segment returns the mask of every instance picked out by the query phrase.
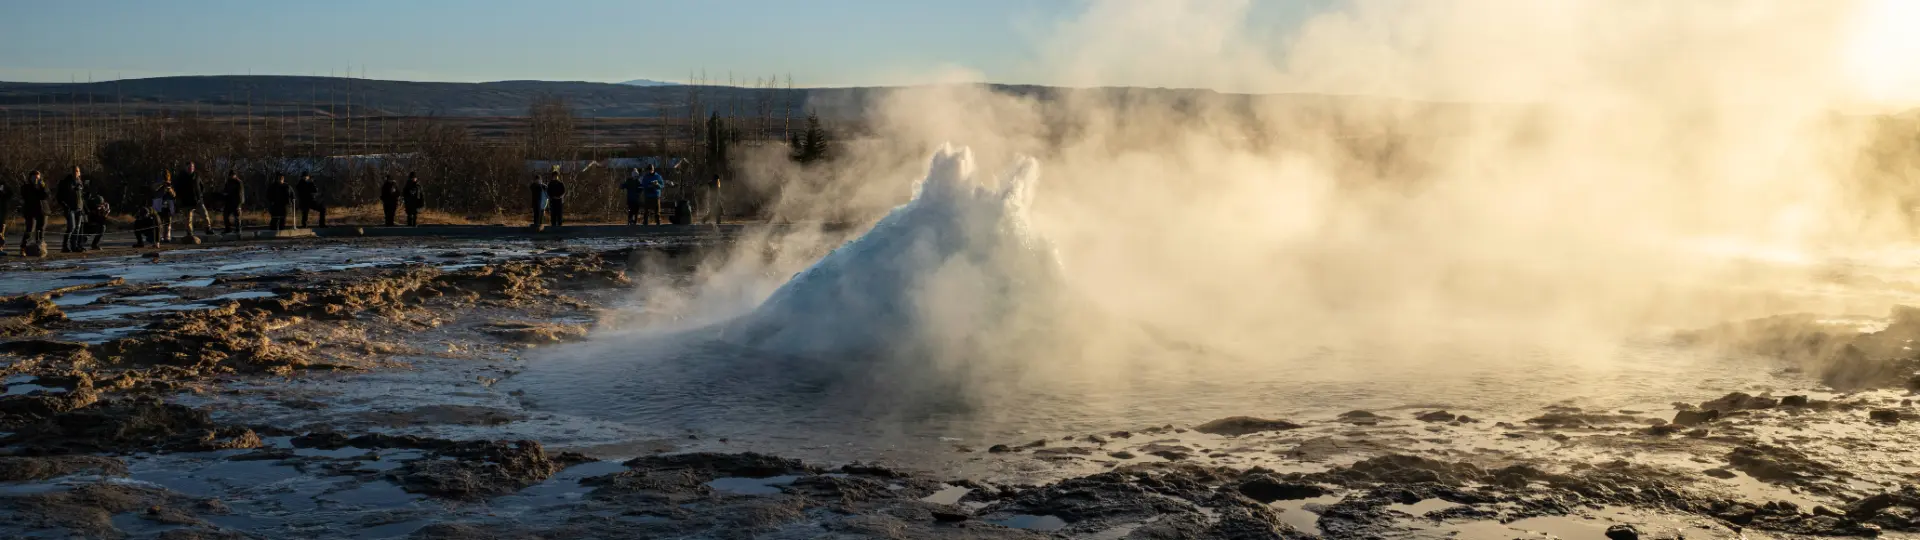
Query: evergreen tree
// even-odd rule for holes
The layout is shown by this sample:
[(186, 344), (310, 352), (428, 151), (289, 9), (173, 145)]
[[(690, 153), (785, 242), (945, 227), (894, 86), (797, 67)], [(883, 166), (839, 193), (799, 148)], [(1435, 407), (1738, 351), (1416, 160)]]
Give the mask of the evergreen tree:
[(823, 125), (817, 114), (809, 112), (805, 132), (795, 135), (791, 143), (793, 160), (802, 164), (809, 164), (830, 159), (833, 155), (832, 148), (833, 142), (832, 135)]

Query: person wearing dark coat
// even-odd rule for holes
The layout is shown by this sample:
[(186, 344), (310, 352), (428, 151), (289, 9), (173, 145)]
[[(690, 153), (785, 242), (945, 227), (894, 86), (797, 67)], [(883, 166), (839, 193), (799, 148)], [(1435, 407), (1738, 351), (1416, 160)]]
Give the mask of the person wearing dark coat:
[(14, 191), (10, 183), (0, 178), (0, 246), (4, 246), (6, 241), (5, 234), (11, 216), (11, 212), (14, 195)]
[(309, 173), (303, 173), (300, 182), (294, 187), (297, 195), (297, 205), (299, 209), (299, 227), (307, 228), (309, 212), (317, 212), (319, 217), (317, 224), (321, 227), (326, 227), (327, 209), (322, 201), (321, 192)]
[(550, 202), (548, 185), (540, 174), (534, 173), (528, 187), (530, 199), (529, 200), (532, 212), (532, 226), (536, 231), (543, 224), (543, 215)]
[(30, 244), (43, 243), (47, 216), (47, 202), (51, 195), (40, 171), (35, 170), (31, 173), (27, 182), (22, 185), (19, 194), (21, 212), (26, 224), (22, 242), (23, 250)]
[(234, 234), (239, 234), (242, 228), (241, 213), (245, 198), (245, 186), (238, 172), (231, 172), (224, 185), (223, 216), (223, 224), (227, 233)]
[(197, 214), (204, 222), (206, 232), (210, 234), (214, 232), (211, 216), (206, 207), (203, 187), (197, 174), (197, 167), (195, 162), (190, 161), (175, 179), (176, 201), (178, 210), (185, 213), (185, 221), (187, 236), (194, 236), (194, 218)]
[(407, 214), (407, 226), (417, 226), (419, 215), (424, 206), (424, 189), (416, 173), (409, 173), (409, 178), (403, 190), (403, 197)]
[(94, 195), (88, 205), (87, 212), (87, 227), (90, 244), (88, 249), (93, 250), (99, 249), (111, 215), (111, 209), (104, 197), (99, 195)]
[(132, 225), (134, 229), (135, 239), (134, 248), (139, 248), (159, 245), (158, 230), (160, 219), (156, 211), (149, 207), (142, 207), (136, 211), (136, 217)]
[(396, 226), (396, 213), (401, 197), (401, 190), (393, 177), (389, 175), (382, 185), (379, 196), (383, 209), (386, 226)]
[(549, 211), (552, 227), (559, 227), (563, 225), (566, 189), (565, 185), (562, 181), (558, 172), (554, 172), (547, 184), (547, 191), (549, 202)]
[(84, 222), (84, 204), (88, 190), (80, 168), (75, 166), (71, 174), (65, 178), (55, 187), (54, 198), (61, 208), (67, 226), (62, 248), (62, 252), (75, 252), (80, 251), (82, 239), (82, 226)]
[(287, 226), (287, 217), (295, 197), (292, 186), (287, 183), (285, 174), (277, 174), (275, 183), (268, 186), (267, 199), (270, 217), (269, 229), (276, 231), (285, 230)]

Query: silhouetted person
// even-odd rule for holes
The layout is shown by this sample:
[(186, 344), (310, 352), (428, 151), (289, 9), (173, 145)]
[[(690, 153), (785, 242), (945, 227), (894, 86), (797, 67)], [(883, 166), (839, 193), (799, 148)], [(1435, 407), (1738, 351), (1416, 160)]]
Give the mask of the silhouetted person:
[(269, 229), (275, 231), (285, 230), (287, 225), (287, 217), (294, 199), (292, 188), (287, 182), (284, 174), (277, 174), (275, 182), (268, 187), (267, 198), (270, 218)]
[(401, 190), (397, 182), (392, 176), (388, 175), (382, 185), (379, 196), (383, 209), (386, 226), (396, 226), (396, 214), (401, 198)]
[(552, 227), (563, 227), (565, 207), (566, 186), (562, 181), (558, 172), (554, 172), (547, 184), (547, 190), (549, 201), (549, 209)]
[(643, 189), (641, 181), (641, 171), (635, 167), (619, 187), (625, 192), (625, 197), (627, 208), (627, 225), (637, 225), (643, 198)]
[(22, 185), (19, 193), (21, 213), (25, 223), (22, 245), (23, 250), (30, 244), (43, 243), (48, 211), (46, 204), (51, 195), (40, 171), (36, 170), (31, 172), (27, 181)]
[(310, 173), (303, 173), (300, 181), (295, 188), (299, 213), (299, 225), (302, 229), (309, 225), (309, 212), (316, 212), (319, 218), (317, 222), (318, 226), (325, 227), (327, 219), (327, 210), (323, 200), (322, 194), (316, 183), (312, 178)]
[(407, 213), (407, 226), (417, 226), (420, 213), (424, 207), (424, 189), (416, 173), (409, 173), (409, 178), (403, 189), (403, 197)]
[(238, 172), (231, 172), (224, 185), (223, 216), (223, 222), (226, 232), (233, 234), (240, 234), (242, 227), (241, 211), (245, 198), (245, 186)]
[(178, 208), (185, 213), (185, 223), (188, 236), (194, 236), (194, 218), (197, 214), (204, 222), (206, 231), (210, 234), (214, 232), (211, 215), (207, 210), (205, 193), (198, 176), (196, 162), (189, 161), (184, 169), (175, 179), (175, 186)]
[(716, 226), (721, 224), (722, 210), (721, 185), (722, 179), (720, 174), (716, 173), (712, 177), (710, 181), (705, 187), (707, 192), (706, 203), (710, 210), (710, 214), (712, 222)]
[(162, 242), (172, 242), (171, 229), (177, 208), (177, 194), (172, 183), (170, 173), (163, 173), (161, 180), (153, 186), (151, 196), (151, 204), (159, 220), (157, 232), (157, 239)]
[(84, 203), (87, 193), (86, 185), (79, 166), (75, 166), (70, 174), (55, 187), (54, 198), (61, 207), (67, 228), (62, 247), (62, 252), (78, 252), (81, 247), (81, 226), (84, 222)]
[(11, 211), (13, 206), (14, 190), (10, 183), (4, 179), (0, 179), (0, 246), (4, 246), (6, 242), (5, 234), (11, 217)]
[(134, 248), (159, 245), (157, 231), (159, 223), (159, 218), (152, 208), (147, 207), (139, 209), (133, 223), (135, 238)]
[(90, 242), (89, 249), (98, 250), (111, 215), (111, 209), (104, 197), (99, 195), (94, 195), (88, 206), (87, 213), (87, 227)]
[(532, 213), (532, 228), (538, 230), (543, 222), (543, 216), (549, 203), (548, 185), (540, 174), (534, 173), (528, 186), (529, 201)]
[(666, 183), (663, 177), (657, 173), (653, 166), (648, 166), (648, 172), (641, 178), (641, 188), (644, 199), (641, 205), (641, 224), (647, 224), (650, 218), (654, 226), (662, 224), (661, 206), (662, 194)]

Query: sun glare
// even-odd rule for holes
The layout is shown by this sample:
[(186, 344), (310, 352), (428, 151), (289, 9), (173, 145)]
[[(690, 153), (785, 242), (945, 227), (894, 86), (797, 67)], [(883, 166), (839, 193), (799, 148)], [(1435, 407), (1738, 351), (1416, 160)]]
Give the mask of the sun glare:
[(1846, 50), (1845, 67), (1864, 99), (1880, 102), (1920, 102), (1920, 2), (1909, 0), (1865, 0), (1859, 12)]

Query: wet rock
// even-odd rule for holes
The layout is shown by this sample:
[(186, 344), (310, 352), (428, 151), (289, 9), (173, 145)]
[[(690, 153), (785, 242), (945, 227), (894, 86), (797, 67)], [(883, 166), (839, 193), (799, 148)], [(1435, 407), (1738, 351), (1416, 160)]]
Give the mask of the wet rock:
[(1809, 397), (1805, 395), (1792, 395), (1781, 398), (1780, 402), (1780, 406), (1787, 407), (1807, 407), (1809, 404)]
[(1217, 435), (1234, 436), (1263, 432), (1298, 429), (1303, 426), (1283, 420), (1266, 419), (1244, 416), (1238, 416), (1214, 420), (1193, 428), (1198, 432)]
[(110, 401), (61, 413), (22, 427), (11, 435), (0, 439), (0, 443), (20, 444), (37, 454), (149, 450), (176, 451), (201, 451), (253, 448), (261, 446), (259, 435), (249, 429), (219, 425), (212, 421), (205, 410), (161, 402), (154, 398), (145, 397)]
[(1340, 421), (1357, 425), (1376, 425), (1385, 418), (1369, 411), (1359, 410), (1355, 410), (1343, 413), (1337, 417)]
[(1671, 423), (1675, 425), (1684, 426), (1693, 426), (1713, 421), (1719, 419), (1721, 415), (1720, 411), (1708, 409), (1710, 410), (1688, 410), (1678, 411)]
[(1760, 444), (1735, 448), (1726, 456), (1731, 467), (1757, 479), (1768, 482), (1806, 484), (1817, 479), (1845, 476), (1843, 472), (1831, 466), (1815, 461), (1805, 454), (1790, 448)]
[(1714, 410), (1719, 411), (1723, 414), (1736, 411), (1747, 410), (1770, 409), (1780, 405), (1780, 400), (1769, 397), (1758, 397), (1739, 392), (1734, 392), (1717, 399), (1701, 403), (1698, 407), (1702, 410)]
[(104, 481), (81, 485), (72, 489), (15, 495), (0, 496), (0, 523), (16, 538), (121, 538), (127, 536), (115, 526), (113, 516), (141, 511), (143, 518), (148, 516), (180, 522), (197, 522), (191, 509), (203, 506), (195, 499), (160, 488), (142, 484)]
[(935, 521), (943, 523), (956, 523), (970, 520), (972, 516), (963, 512), (944, 510), (933, 510), (931, 513)]
[(510, 342), (533, 344), (566, 342), (584, 340), (587, 334), (586, 328), (580, 325), (515, 321), (497, 321), (478, 328), (481, 332)]
[(988, 452), (991, 453), (1007, 453), (1012, 451), (1012, 448), (1004, 444), (997, 444), (989, 447)]
[(1443, 423), (1455, 421), (1459, 417), (1444, 410), (1439, 410), (1419, 414), (1415, 416), (1416, 419), (1425, 422)]
[(736, 477), (759, 478), (793, 474), (816, 474), (820, 472), (817, 468), (809, 466), (798, 460), (749, 452), (736, 454), (704, 453), (673, 454), (635, 458), (624, 463), (629, 469), (658, 471), (662, 470), (691, 471), (716, 477)]
[(1714, 468), (1703, 471), (1703, 474), (1710, 477), (1724, 479), (1730, 479), (1738, 476), (1736, 473), (1722, 468)]
[(45, 296), (37, 294), (0, 298), (0, 337), (19, 337), (45, 335), (49, 325), (68, 321), (66, 314)]
[(403, 411), (378, 411), (361, 414), (361, 418), (376, 424), (389, 427), (400, 427), (412, 425), (443, 424), (475, 426), (488, 426), (501, 425), (525, 419), (526, 415), (512, 411), (487, 407), (460, 405), (442, 405), (425, 406)]
[(1487, 476), (1485, 471), (1474, 465), (1463, 463), (1449, 463), (1423, 457), (1397, 454), (1376, 457), (1308, 477), (1343, 485), (1391, 483), (1401, 484), (1434, 483), (1449, 485), (1460, 485), (1481, 480)]
[(1261, 503), (1269, 503), (1281, 500), (1295, 500), (1312, 498), (1332, 494), (1331, 490), (1324, 487), (1312, 484), (1282, 481), (1270, 475), (1259, 475), (1242, 482), (1234, 488), (1239, 493)]
[(1872, 421), (1891, 424), (1900, 422), (1901, 418), (1899, 411), (1891, 409), (1877, 409), (1869, 412), (1869, 417)]
[(1137, 454), (1123, 450), (1108, 453), (1109, 456), (1117, 459), (1128, 460), (1136, 458)]
[(1566, 429), (1587, 429), (1610, 424), (1633, 423), (1640, 420), (1631, 416), (1578, 412), (1550, 412), (1524, 421), (1528, 424), (1543, 428)]
[(1605, 530), (1605, 536), (1610, 540), (1639, 540), (1641, 536), (1639, 531), (1631, 525), (1625, 524), (1616, 524)]
[(549, 458), (541, 445), (532, 441), (479, 441), (460, 444), (453, 448), (436, 451), (438, 455), (455, 458), (450, 460), (426, 459), (411, 461), (390, 476), (405, 491), (440, 497), (471, 500), (511, 493), (545, 480), (567, 465), (585, 460), (584, 456), (569, 455), (559, 460)]
[(128, 473), (125, 463), (119, 459), (101, 456), (53, 456), (51, 457), (0, 457), (0, 482), (19, 482), (38, 481), (76, 474), (88, 474), (104, 476), (124, 476)]
[(27, 339), (0, 343), (0, 354), (12, 354), (24, 356), (32, 356), (51, 355), (64, 356), (87, 351), (87, 345), (83, 343), (38, 339)]

